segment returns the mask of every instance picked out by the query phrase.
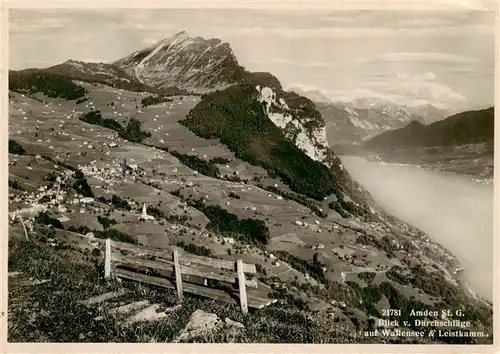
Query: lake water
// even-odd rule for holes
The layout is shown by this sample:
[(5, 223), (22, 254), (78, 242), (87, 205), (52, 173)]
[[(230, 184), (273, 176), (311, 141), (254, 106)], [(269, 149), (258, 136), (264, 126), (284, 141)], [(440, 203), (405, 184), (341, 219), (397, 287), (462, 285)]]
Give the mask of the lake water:
[(405, 166), (368, 161), (360, 157), (344, 156), (341, 160), (354, 179), (370, 192), (376, 202), (388, 212), (425, 232), (430, 238), (439, 243), (453, 253), (465, 268), (463, 278), (472, 290), (492, 301), (493, 283), (493, 184), (481, 184), (472, 181), (470, 177), (448, 173), (430, 171), (411, 166)]

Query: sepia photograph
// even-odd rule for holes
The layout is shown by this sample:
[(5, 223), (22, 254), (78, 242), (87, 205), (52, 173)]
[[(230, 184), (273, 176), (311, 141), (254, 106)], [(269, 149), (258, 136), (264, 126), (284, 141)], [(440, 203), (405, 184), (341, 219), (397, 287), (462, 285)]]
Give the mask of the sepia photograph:
[(494, 4), (470, 6), (450, 4), (409, 8), (338, 9), (311, 3), (300, 8), (271, 6), (183, 6), (101, 7), (93, 2), (91, 7), (7, 6), (4, 10), (3, 72), (8, 93), (2, 90), (8, 142), (8, 173), (4, 252), (5, 343), (158, 343), (337, 344), (408, 345), (459, 345), (494, 349), (495, 251), (494, 172), (495, 10)]

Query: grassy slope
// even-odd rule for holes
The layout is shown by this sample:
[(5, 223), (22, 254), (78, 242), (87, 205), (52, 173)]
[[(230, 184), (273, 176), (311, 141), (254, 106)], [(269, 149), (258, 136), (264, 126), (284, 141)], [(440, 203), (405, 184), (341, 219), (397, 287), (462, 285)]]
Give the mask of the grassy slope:
[[(187, 324), (192, 313), (197, 309), (217, 314), (221, 319), (228, 317), (245, 325), (245, 330), (228, 338), (224, 330), (197, 339), (206, 342), (226, 342), (297, 343), (350, 342), (349, 332), (332, 319), (321, 315), (311, 319), (306, 313), (288, 305), (278, 305), (246, 315), (242, 314), (237, 306), (190, 296), (186, 297), (181, 307), (164, 319), (157, 322), (137, 324), (128, 328), (117, 326), (117, 319), (97, 306), (88, 308), (77, 302), (110, 291), (115, 291), (123, 287), (129, 290), (127, 302), (146, 300), (168, 307), (174, 306), (177, 302), (175, 292), (166, 289), (141, 286), (137, 283), (104, 281), (101, 274), (95, 265), (100, 257), (88, 253), (82, 254), (74, 250), (62, 247), (58, 250), (51, 249), (31, 234), (30, 241), (26, 241), (20, 230), (10, 230), (9, 241), (9, 272), (18, 271), (22, 273), (16, 277), (9, 277), (9, 319), (8, 342), (168, 342), (173, 340)], [(28, 276), (40, 280), (51, 280), (46, 283), (38, 285), (22, 285)], [(98, 316), (104, 316), (100, 322), (93, 319)]]
[(126, 126), (124, 127), (113, 118), (103, 118), (100, 111), (91, 111), (79, 117), (79, 119), (89, 124), (97, 125), (117, 131), (120, 137), (129, 141), (138, 143), (142, 142), (146, 138), (151, 137), (151, 133), (141, 129), (141, 123), (138, 119), (134, 118), (129, 119)]
[[(26, 241), (18, 224), (9, 230), (9, 272), (21, 272), (16, 277), (9, 277), (8, 292), (9, 303), (8, 342), (93, 342), (97, 343), (116, 342), (172, 342), (187, 324), (192, 313), (198, 309), (215, 314), (222, 319), (228, 318), (242, 323), (245, 327), (241, 332), (229, 333), (223, 329), (194, 338), (191, 342), (290, 343), (426, 343), (428, 339), (370, 337), (354, 336), (358, 324), (363, 329), (366, 325), (357, 321), (355, 316), (348, 320), (312, 311), (300, 305), (301, 301), (286, 292), (276, 291), (274, 295), (285, 300), (267, 308), (243, 315), (238, 306), (192, 296), (186, 296), (181, 306), (159, 321), (138, 323), (128, 327), (120, 326), (118, 321), (125, 319), (108, 313), (113, 304), (107, 303), (86, 307), (78, 302), (108, 292), (124, 289), (128, 291), (125, 297), (127, 303), (145, 300), (165, 308), (172, 307), (178, 304), (175, 291), (126, 281), (105, 281), (102, 277), (102, 256), (97, 253), (79, 251), (61, 243), (55, 248), (50, 247), (42, 240), (44, 236), (39, 233), (30, 233), (30, 240)], [(387, 282), (379, 287), (369, 287), (362, 290), (355, 286), (351, 288), (357, 293), (362, 292), (362, 297), (368, 299), (380, 299), (380, 291), (390, 298), (391, 305), (399, 305), (406, 311), (419, 308), (396, 292)], [(40, 285), (27, 285), (26, 281), (49, 280)], [(339, 288), (330, 292), (335, 297), (346, 289)], [(449, 343), (459, 343), (464, 339), (450, 338)], [(98, 316), (103, 318), (99, 321), (94, 319)]]

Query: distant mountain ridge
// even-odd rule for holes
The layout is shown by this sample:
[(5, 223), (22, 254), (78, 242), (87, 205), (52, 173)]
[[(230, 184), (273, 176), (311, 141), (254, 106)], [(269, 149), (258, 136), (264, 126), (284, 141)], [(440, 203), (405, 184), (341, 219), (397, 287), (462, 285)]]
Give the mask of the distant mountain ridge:
[[(375, 126), (385, 125), (386, 129), (391, 129), (400, 128), (401, 124), (397, 122), (391, 122), (390, 116), (395, 120), (407, 123), (413, 120), (417, 120), (427, 124), (443, 119), (450, 115), (447, 111), (438, 108), (430, 104), (415, 106), (410, 106), (400, 105), (385, 99), (373, 97), (359, 97), (348, 101), (333, 98), (328, 96), (320, 90), (316, 89), (303, 89), (299, 87), (292, 87), (291, 90), (309, 98), (324, 107), (325, 104), (332, 105), (342, 108), (350, 108), (359, 115), (354, 115), (354, 125), (370, 131), (366, 136), (373, 136), (373, 131), (381, 130)], [(358, 112), (359, 110), (372, 110), (373, 112), (368, 120), (362, 120), (361, 124), (357, 124), (358, 116), (367, 117), (367, 114)], [(384, 118), (380, 119), (375, 119), (379, 115), (387, 117), (387, 121), (381, 124)]]
[(401, 147), (421, 147), (444, 146), (454, 146), (466, 144), (481, 143), (494, 139), (494, 106), (486, 109), (480, 110), (462, 112), (451, 116), (445, 119), (428, 125), (424, 125), (417, 121), (413, 121), (403, 128), (383, 133), (369, 140), (365, 143), (365, 147), (371, 149), (389, 149)]
[(402, 107), (394, 106), (383, 106), (379, 108), (354, 108), (337, 104), (316, 102), (316, 106), (321, 113), (327, 125), (328, 136), (330, 144), (347, 143), (358, 143), (382, 133), (383, 132), (403, 127), (410, 122), (414, 120), (425, 123), (423, 118)]
[(426, 105), (422, 105), (414, 107), (409, 107), (410, 110), (417, 115), (423, 118), (426, 124), (430, 124), (434, 122), (442, 120), (452, 115), (451, 111), (447, 110), (440, 109), (434, 106), (429, 104), (424, 104)]
[(13, 87), (12, 84), (25, 80), (31, 77), (42, 76), (50, 76), (63, 77), (68, 79), (93, 83), (98, 83), (121, 89), (125, 89), (133, 91), (143, 91), (156, 92), (157, 90), (142, 83), (122, 70), (118, 67), (110, 64), (102, 63), (90, 63), (73, 60), (67, 60), (66, 62), (46, 68), (38, 69), (27, 69), (16, 71), (9, 70), (9, 87)]

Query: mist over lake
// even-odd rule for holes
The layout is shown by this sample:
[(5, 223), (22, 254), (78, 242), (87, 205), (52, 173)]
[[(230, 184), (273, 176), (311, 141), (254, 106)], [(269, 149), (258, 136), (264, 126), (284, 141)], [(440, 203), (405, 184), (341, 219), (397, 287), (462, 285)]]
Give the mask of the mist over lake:
[(375, 201), (388, 212), (422, 230), (432, 239), (445, 247), (456, 256), (465, 268), (463, 276), (470, 288), (487, 299), (492, 301), (493, 265), (493, 184), (481, 184), (472, 181), (470, 177), (448, 173), (430, 171), (414, 167), (368, 161), (361, 157), (341, 156), (344, 167), (351, 173), (352, 177), (371, 193)]

